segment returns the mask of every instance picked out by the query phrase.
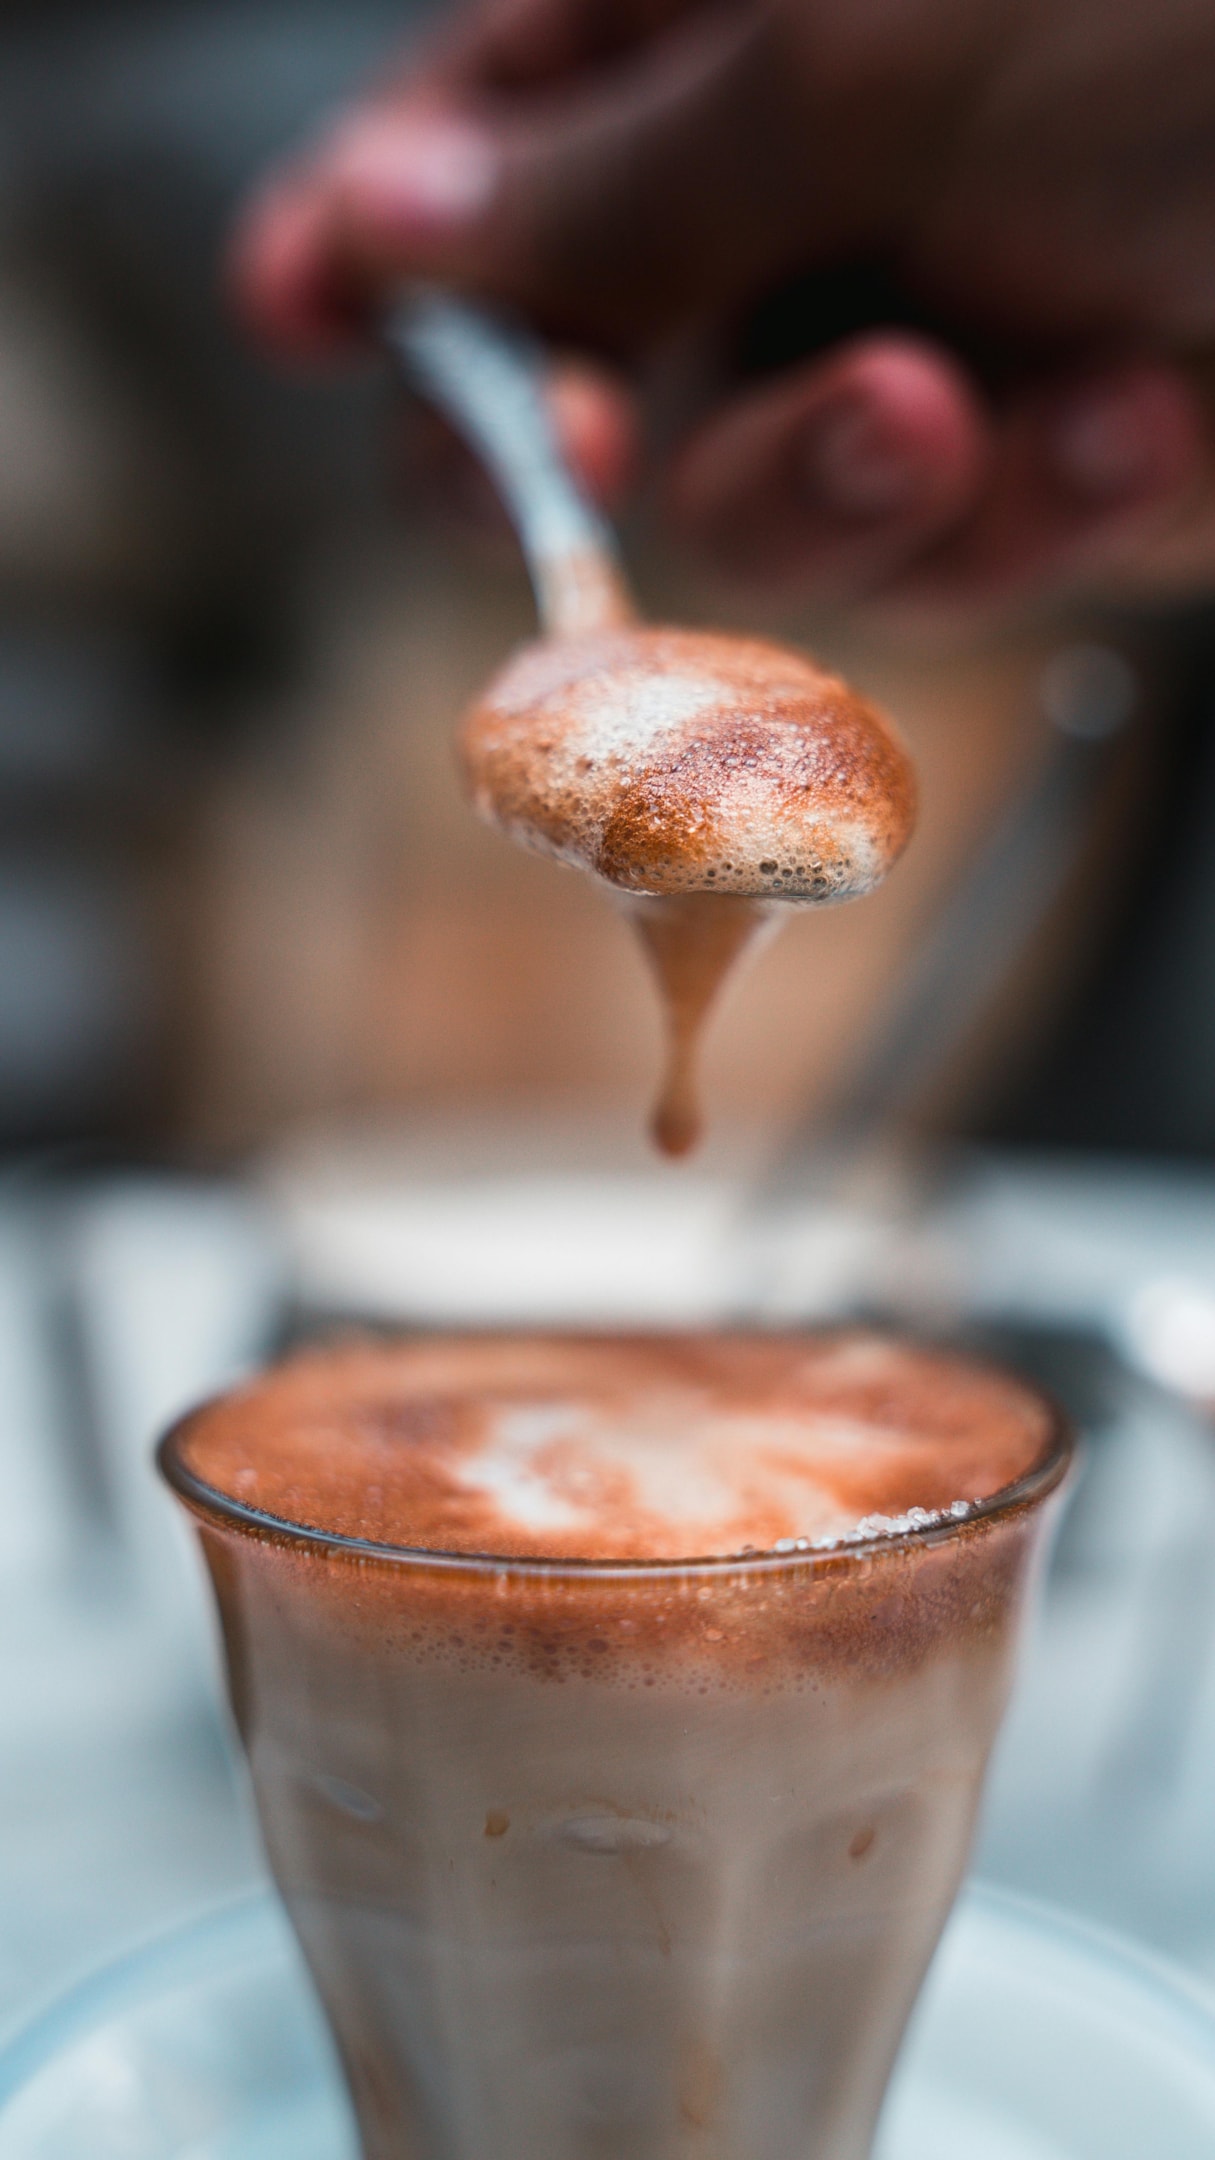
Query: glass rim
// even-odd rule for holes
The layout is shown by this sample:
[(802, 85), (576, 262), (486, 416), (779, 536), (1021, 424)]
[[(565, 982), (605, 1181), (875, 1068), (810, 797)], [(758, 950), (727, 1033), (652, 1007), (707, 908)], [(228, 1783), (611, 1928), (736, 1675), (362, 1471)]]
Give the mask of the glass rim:
[(466, 1552), (394, 1544), (297, 1523), (246, 1503), (207, 1483), (182, 1460), (181, 1448), (192, 1427), (222, 1396), (211, 1397), (174, 1421), (157, 1446), (156, 1463), (166, 1482), (195, 1515), (213, 1518), (258, 1542), (290, 1545), (424, 1572), (428, 1570), (471, 1576), (576, 1582), (670, 1580), (684, 1575), (715, 1576), (826, 1568), (947, 1542), (1038, 1505), (1062, 1484), (1073, 1462), (1076, 1436), (1072, 1420), (1050, 1394), (1018, 1377), (1018, 1383), (1049, 1411), (1050, 1427), (1041, 1452), (1019, 1478), (983, 1499), (968, 1503), (964, 1514), (933, 1510), (928, 1521), (868, 1536), (797, 1548), (662, 1559), (596, 1559)]

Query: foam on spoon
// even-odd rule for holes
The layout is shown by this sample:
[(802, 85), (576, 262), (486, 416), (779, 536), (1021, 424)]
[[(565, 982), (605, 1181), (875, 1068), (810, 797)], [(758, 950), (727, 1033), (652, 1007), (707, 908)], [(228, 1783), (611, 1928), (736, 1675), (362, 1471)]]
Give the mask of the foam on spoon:
[(586, 870), (625, 897), (659, 983), (667, 1018), (668, 1067), (653, 1126), (658, 1143), (669, 1153), (686, 1153), (700, 1134), (694, 1067), (699, 1036), (721, 984), (781, 904), (824, 904), (867, 893), (883, 878), (909, 839), (915, 812), (915, 783), (907, 753), (890, 724), (843, 683), (795, 651), (754, 639), (628, 624), (529, 644), (513, 657), (473, 707), (461, 732), (461, 754), (469, 791), (479, 813), (518, 842)]
[(358, 1346), (298, 1358), (197, 1415), (182, 1444), (188, 1466), (208, 1487), (297, 1526), (414, 1549), (520, 1557), (645, 1561), (823, 1549), (959, 1516), (1024, 1475), (1051, 1441), (1049, 1410), (1000, 1372), (861, 1332), (828, 1336), (728, 1335), (451, 1337)]

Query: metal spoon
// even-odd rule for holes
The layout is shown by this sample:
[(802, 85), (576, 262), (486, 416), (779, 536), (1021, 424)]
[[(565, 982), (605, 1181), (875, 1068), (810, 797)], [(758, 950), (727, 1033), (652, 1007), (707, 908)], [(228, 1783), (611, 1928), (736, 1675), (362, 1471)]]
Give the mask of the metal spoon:
[(384, 325), (385, 340), (411, 387), (446, 415), (482, 460), (497, 485), (524, 551), (543, 632), (556, 638), (632, 622), (636, 617), (610, 528), (587, 499), (565, 461), (547, 409), (543, 351), (521, 327), (474, 303), (422, 286), (398, 299)]

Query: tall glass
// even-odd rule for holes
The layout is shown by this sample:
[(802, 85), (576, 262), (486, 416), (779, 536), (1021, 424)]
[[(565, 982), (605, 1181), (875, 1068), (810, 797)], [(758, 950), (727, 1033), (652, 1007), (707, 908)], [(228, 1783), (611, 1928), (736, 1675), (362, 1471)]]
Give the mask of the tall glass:
[(267, 1851), (336, 2037), (369, 2160), (867, 2160), (898, 2043), (966, 1864), (985, 1765), (1002, 1714), (1028, 1584), (1070, 1451), (1059, 1421), (1029, 1475), (964, 1517), (833, 1550), (684, 1564), (524, 1562), (383, 1547), (273, 1519), (206, 1485), (190, 1468), (190, 1418), (163, 1442), (162, 1469), (196, 1517), (221, 1616), (233, 1708), (247, 1749)]

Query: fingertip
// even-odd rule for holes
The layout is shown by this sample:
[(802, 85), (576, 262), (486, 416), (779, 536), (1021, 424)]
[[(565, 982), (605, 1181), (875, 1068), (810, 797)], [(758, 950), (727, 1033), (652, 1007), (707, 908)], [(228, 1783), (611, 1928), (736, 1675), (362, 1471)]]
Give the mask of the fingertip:
[(963, 370), (948, 354), (922, 340), (889, 334), (858, 342), (838, 357), (835, 370), (823, 387), (830, 402), (808, 414), (804, 467), (812, 492), (819, 491), (825, 506), (864, 520), (905, 513), (934, 521), (953, 514), (978, 483), (988, 452), (988, 423), (977, 394)]
[(357, 339), (360, 315), (352, 294), (341, 289), (328, 243), (324, 196), (305, 175), (279, 175), (248, 203), (231, 236), (225, 266), (227, 291), (235, 314), (261, 341), (299, 358), (325, 358)]
[(460, 268), (470, 246), (474, 247), (497, 196), (500, 173), (498, 148), (491, 131), (468, 118), (424, 107), (359, 114), (333, 132), (324, 157), (325, 182), (332, 198), (334, 231), (350, 258), (373, 271), (447, 271)]
[(299, 355), (324, 356), (357, 340), (366, 331), (378, 298), (392, 281), (410, 274), (457, 274), (471, 266), (469, 253), (495, 195), (498, 165), (495, 145), (488, 131), (451, 113), (399, 108), (392, 110), (364, 109), (338, 121), (306, 162), (277, 175), (251, 200), (237, 224), (228, 250), (228, 283), (236, 311), (262, 340)]
[(964, 514), (980, 487), (988, 451), (987, 424), (978, 398), (956, 362), (925, 341), (891, 334), (863, 339), (740, 399), (685, 447), (672, 472), (667, 503), (680, 531), (735, 574), (758, 575), (810, 592), (842, 593), (874, 587)]
[(634, 403), (623, 383), (608, 371), (582, 359), (561, 358), (553, 370), (548, 393), (551, 414), (568, 459), (592, 499), (610, 508), (622, 501), (633, 483), (640, 457), (640, 431)]

